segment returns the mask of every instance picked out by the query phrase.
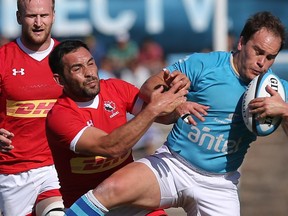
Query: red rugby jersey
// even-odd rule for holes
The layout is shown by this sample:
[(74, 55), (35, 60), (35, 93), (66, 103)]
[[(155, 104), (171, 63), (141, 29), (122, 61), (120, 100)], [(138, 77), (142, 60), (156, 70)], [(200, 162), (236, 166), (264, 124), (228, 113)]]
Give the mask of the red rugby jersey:
[(14, 149), (7, 153), (0, 153), (0, 173), (9, 174), (16, 173), (53, 164), (52, 156), (47, 141), (45, 130), (45, 123), (46, 115), (62, 92), (62, 88), (53, 80), (53, 75), (48, 64), (48, 56), (39, 61), (34, 59), (20, 48), (16, 41), (13, 41), (0, 48), (0, 128), (4, 128), (11, 132), (13, 132), (15, 136), (12, 141)]
[(57, 101), (47, 116), (47, 136), (50, 148), (51, 148), (55, 164), (58, 174), (61, 186), (61, 192), (63, 196), (65, 206), (68, 207), (87, 191), (96, 187), (101, 182), (114, 172), (128, 163), (133, 162), (131, 151), (119, 158), (114, 159), (97, 156), (90, 156), (74, 153), (70, 148), (70, 143), (83, 128), (89, 126), (94, 126), (108, 133), (127, 122), (126, 115), (127, 111), (131, 113), (138, 97), (139, 90), (134, 86), (124, 81), (115, 79), (100, 80), (100, 92), (93, 101), (86, 103), (76, 103), (63, 94)]

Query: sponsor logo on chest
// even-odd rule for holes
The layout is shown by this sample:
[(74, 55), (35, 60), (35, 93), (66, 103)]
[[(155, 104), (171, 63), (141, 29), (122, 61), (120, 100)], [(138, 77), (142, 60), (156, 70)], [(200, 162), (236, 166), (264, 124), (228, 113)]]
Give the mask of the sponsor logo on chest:
[(104, 101), (104, 110), (110, 113), (111, 113), (110, 118), (112, 118), (119, 114), (119, 111), (116, 110), (116, 104), (112, 101)]

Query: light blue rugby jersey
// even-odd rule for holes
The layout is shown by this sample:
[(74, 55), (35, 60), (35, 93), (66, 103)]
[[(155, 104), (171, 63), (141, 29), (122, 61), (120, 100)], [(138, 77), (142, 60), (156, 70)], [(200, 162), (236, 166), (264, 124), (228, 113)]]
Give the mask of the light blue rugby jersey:
[(187, 76), (191, 82), (191, 86), (187, 98), (191, 101), (210, 106), (210, 108), (204, 122), (199, 121), (194, 117), (197, 122), (197, 126), (187, 124), (180, 118), (173, 127), (167, 138), (167, 145), (169, 149), (178, 154), (194, 167), (207, 172), (216, 173), (224, 173), (237, 170), (242, 163), (250, 143), (256, 140), (256, 136), (247, 129), (242, 118), (242, 112), (241, 110), (243, 94), (247, 86), (234, 71), (230, 62), (232, 54), (228, 52), (213, 52), (209, 53), (195, 53), (182, 60), (166, 68), (171, 72), (175, 70), (179, 70)]

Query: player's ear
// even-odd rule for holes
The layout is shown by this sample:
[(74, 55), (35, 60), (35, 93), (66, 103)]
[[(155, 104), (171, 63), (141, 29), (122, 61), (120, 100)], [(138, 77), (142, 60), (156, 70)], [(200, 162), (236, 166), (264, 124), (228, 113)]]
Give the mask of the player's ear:
[(238, 51), (241, 50), (243, 45), (244, 45), (244, 40), (242, 35), (239, 39), (237, 46), (237, 49)]
[(57, 84), (59, 84), (61, 86), (65, 85), (64, 84), (63, 79), (59, 74), (55, 73), (54, 75), (53, 73), (53, 77)]
[(21, 15), (19, 11), (16, 11), (16, 16), (18, 24), (21, 25), (22, 24)]

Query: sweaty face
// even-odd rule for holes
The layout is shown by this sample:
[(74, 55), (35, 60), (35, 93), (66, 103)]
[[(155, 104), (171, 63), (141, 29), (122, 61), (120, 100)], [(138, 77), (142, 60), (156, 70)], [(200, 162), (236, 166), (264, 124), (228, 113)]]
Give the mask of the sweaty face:
[(52, 0), (26, 0), (22, 2), (22, 6), (17, 13), (17, 20), (20, 25), (22, 25), (22, 33), (21, 40), (26, 47), (32, 50), (36, 51), (40, 51), (44, 50), (48, 48), (50, 44), (51, 32), (52, 25), (54, 21), (54, 12), (52, 6)]
[(245, 45), (243, 42), (243, 38), (241, 38), (238, 44), (239, 56), (235, 60), (234, 65), (235, 64), (240, 76), (244, 81), (249, 82), (255, 77), (260, 74), (265, 72), (272, 66), (279, 51), (281, 44), (281, 40), (280, 36), (276, 36), (271, 32), (266, 29), (262, 29), (255, 33)]
[(88, 50), (82, 47), (77, 50), (68, 54), (63, 57), (64, 71), (64, 77), (63, 82), (65, 93), (74, 100), (79, 102), (83, 102), (91, 100), (99, 93), (100, 89), (98, 74), (98, 70), (94, 59)]

